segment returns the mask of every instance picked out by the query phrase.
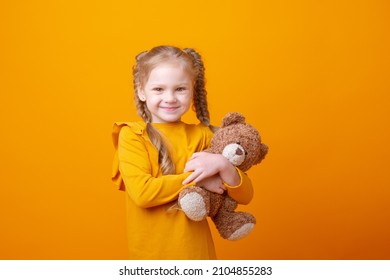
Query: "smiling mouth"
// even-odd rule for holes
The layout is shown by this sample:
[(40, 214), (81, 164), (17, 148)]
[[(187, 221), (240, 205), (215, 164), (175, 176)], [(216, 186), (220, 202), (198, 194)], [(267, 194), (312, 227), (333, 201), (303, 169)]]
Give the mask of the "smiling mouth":
[(164, 110), (169, 111), (173, 111), (178, 109), (180, 107), (160, 107)]

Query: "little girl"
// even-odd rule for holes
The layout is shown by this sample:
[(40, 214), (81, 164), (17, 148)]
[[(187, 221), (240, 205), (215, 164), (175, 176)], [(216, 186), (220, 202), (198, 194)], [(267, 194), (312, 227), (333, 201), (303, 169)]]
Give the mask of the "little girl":
[[(113, 168), (113, 179), (120, 189), (126, 191), (127, 227), (128, 243), (131, 259), (216, 259), (215, 249), (207, 220), (196, 222), (190, 220), (180, 211), (167, 211), (176, 202), (179, 192), (188, 184), (195, 183), (212, 192), (221, 193), (226, 191), (241, 204), (249, 203), (253, 195), (252, 185), (247, 175), (237, 169), (221, 155), (200, 152), (208, 147), (213, 134), (207, 106), (203, 63), (199, 54), (194, 49), (181, 49), (171, 46), (158, 46), (137, 56), (133, 72), (135, 100), (137, 111), (144, 121), (114, 124), (113, 138), (116, 151)], [(187, 124), (181, 121), (181, 118), (192, 106), (201, 124)]]

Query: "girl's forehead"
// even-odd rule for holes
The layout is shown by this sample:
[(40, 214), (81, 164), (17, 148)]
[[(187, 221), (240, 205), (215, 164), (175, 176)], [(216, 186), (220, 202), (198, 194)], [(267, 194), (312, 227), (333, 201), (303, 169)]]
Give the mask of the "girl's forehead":
[(175, 61), (168, 61), (166, 62), (162, 62), (157, 64), (153, 67), (150, 70), (147, 80), (151, 78), (164, 78), (164, 76), (174, 75), (188, 78), (192, 80), (193, 78), (193, 74), (187, 66), (182, 63)]

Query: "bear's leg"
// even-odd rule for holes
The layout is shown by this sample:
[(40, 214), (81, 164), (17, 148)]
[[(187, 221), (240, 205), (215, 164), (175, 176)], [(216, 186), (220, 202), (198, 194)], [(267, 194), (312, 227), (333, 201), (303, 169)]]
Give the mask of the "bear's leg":
[(226, 231), (225, 236), (229, 236), (226, 238), (229, 240), (239, 240), (243, 238), (249, 234), (253, 229), (255, 225), (256, 221), (254, 217), (251, 214), (243, 212), (237, 212), (235, 213), (236, 219), (235, 223), (240, 226), (238, 228), (231, 233)]
[(231, 240), (238, 240), (243, 238), (249, 234), (253, 229), (255, 225), (256, 221), (254, 217), (250, 214), (245, 212), (236, 212), (234, 211), (237, 206), (236, 202), (228, 196), (225, 196), (225, 200), (223, 206), (220, 208), (218, 213), (212, 218), (221, 236), (226, 239)]
[(180, 208), (186, 215), (190, 219), (194, 221), (201, 221), (205, 219), (208, 215), (210, 210), (210, 199), (209, 192), (198, 186), (192, 186), (194, 187), (189, 187), (182, 190), (179, 195), (178, 202)]

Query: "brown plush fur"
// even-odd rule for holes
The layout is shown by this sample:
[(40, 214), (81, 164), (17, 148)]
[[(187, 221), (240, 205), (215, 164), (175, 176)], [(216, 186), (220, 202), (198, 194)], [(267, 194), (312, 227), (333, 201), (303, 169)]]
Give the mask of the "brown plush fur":
[[(183, 189), (179, 195), (178, 204), (181, 210), (191, 219), (197, 221), (204, 220), (208, 215), (213, 220), (221, 236), (226, 239), (233, 240), (241, 239), (251, 232), (257, 220), (250, 213), (242, 212), (236, 212), (237, 202), (230, 197), (226, 192), (222, 195), (210, 192), (199, 186), (194, 186)], [(241, 158), (235, 165), (241, 170), (245, 172), (254, 165), (260, 163), (268, 152), (268, 147), (261, 142), (261, 138), (257, 130), (252, 126), (245, 122), (245, 117), (239, 113), (233, 112), (226, 115), (223, 119), (221, 127), (215, 133), (211, 141), (210, 146), (206, 151), (212, 153), (219, 153), (224, 155), (234, 164), (233, 157), (237, 156)], [(233, 144), (230, 153), (226, 153), (226, 146)]]

